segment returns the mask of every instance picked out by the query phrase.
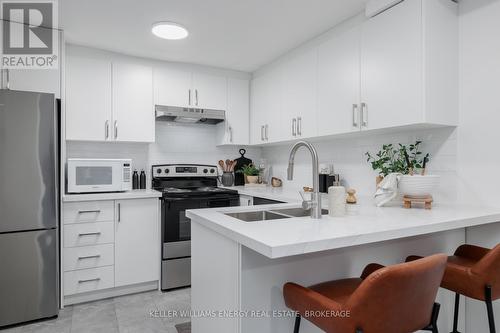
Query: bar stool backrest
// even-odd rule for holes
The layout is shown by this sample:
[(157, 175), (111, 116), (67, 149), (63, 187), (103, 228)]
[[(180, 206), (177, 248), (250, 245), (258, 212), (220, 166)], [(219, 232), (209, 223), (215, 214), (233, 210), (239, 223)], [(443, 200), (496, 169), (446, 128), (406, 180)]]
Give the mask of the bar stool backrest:
[(414, 332), (426, 327), (431, 321), (432, 311), (436, 296), (439, 287), (445, 270), (447, 258), (446, 254), (438, 254), (421, 259), (406, 263), (390, 266), (377, 270), (368, 276), (350, 297), (346, 304), (351, 310), (351, 315), (363, 332)]
[(488, 251), (486, 255), (479, 260), (471, 269), (471, 273), (481, 276), (484, 281), (485, 285), (491, 286), (492, 290), (492, 296), (493, 300), (500, 298), (500, 243), (492, 249)]

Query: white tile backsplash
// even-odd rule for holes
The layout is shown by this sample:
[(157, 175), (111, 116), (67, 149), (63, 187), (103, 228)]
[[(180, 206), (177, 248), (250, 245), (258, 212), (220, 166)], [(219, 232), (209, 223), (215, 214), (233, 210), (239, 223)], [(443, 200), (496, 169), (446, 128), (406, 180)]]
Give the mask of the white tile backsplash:
[[(442, 175), (441, 184), (436, 197), (447, 201), (456, 199), (456, 173), (457, 147), (456, 130), (452, 128), (439, 128), (441, 129), (417, 130), (386, 134), (370, 134), (355, 138), (328, 139), (312, 142), (318, 152), (320, 163), (334, 164), (335, 172), (340, 174), (345, 186), (355, 188), (362, 195), (372, 195), (375, 189), (375, 180), (376, 174), (366, 160), (365, 152), (377, 153), (383, 143), (396, 143), (409, 144), (419, 140), (423, 140), (422, 151), (431, 153), (431, 160), (427, 167), (429, 173)], [(284, 180), (284, 186), (299, 190), (304, 186), (312, 186), (311, 156), (306, 149), (300, 149), (296, 156), (295, 164), (294, 181), (286, 181), (286, 172), (289, 150), (293, 144), (289, 144), (263, 148), (262, 157), (266, 159), (271, 166), (273, 175)]]
[(151, 144), (129, 143), (67, 142), (67, 158), (132, 158), (133, 168), (139, 170), (144, 169), (148, 177), (147, 185), (150, 186), (150, 176), (151, 164), (186, 163), (217, 165), (217, 160), (234, 159), (240, 157), (239, 148), (244, 148), (248, 151), (245, 156), (255, 161), (259, 161), (261, 154), (261, 149), (256, 147), (222, 146), (217, 148), (216, 133), (216, 127), (211, 125), (195, 124), (180, 124), (165, 122), (156, 122), (156, 142)]

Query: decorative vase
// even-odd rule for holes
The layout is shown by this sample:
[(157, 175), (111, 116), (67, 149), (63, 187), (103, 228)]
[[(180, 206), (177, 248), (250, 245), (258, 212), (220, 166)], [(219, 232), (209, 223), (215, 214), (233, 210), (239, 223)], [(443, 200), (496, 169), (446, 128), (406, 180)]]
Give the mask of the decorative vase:
[(228, 186), (233, 186), (234, 180), (234, 176), (232, 172), (223, 172), (222, 176), (222, 180), (221, 181), (223, 186), (230, 187)]
[(246, 177), (248, 181), (249, 184), (257, 184), (258, 182), (259, 176), (253, 176), (247, 175)]

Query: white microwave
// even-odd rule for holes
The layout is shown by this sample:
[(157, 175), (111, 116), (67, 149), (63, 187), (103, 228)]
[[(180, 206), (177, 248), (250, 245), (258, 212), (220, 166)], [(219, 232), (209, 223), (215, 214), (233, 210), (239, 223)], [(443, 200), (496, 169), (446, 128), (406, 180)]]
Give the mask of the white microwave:
[(127, 191), (132, 189), (132, 168), (130, 159), (79, 159), (73, 158), (67, 160), (67, 193), (83, 193), (106, 192), (120, 192)]

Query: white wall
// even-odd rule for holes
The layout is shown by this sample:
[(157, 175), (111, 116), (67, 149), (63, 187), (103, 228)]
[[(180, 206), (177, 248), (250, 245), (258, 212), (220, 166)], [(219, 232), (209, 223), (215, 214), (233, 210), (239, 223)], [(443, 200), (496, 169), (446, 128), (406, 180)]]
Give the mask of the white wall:
[[(470, 202), (480, 202), (487, 205), (500, 206), (500, 179), (497, 175), (500, 168), (500, 158), (498, 146), (500, 142), (500, 104), (498, 100), (500, 89), (500, 40), (498, 36), (500, 29), (500, 0), (461, 0), (460, 6), (460, 124), (457, 137), (458, 141), (458, 159), (457, 164), (459, 191), (460, 199)], [(482, 333), (487, 333), (486, 316), (484, 303), (470, 300), (467, 303), (467, 315), (466, 320), (467, 332)], [(495, 225), (469, 229), (467, 233), (467, 241), (471, 243), (491, 247), (500, 242), (500, 225)], [(497, 328), (500, 322), (500, 301), (494, 304)]]

